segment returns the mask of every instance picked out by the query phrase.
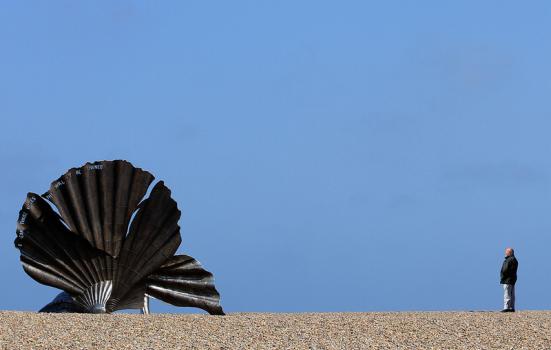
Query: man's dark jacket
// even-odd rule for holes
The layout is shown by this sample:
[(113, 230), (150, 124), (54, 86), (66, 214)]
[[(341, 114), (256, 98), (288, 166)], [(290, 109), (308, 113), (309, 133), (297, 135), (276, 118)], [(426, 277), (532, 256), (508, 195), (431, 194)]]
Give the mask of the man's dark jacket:
[(513, 256), (508, 256), (507, 258), (506, 256), (501, 269), (501, 279), (500, 284), (510, 284), (514, 285), (517, 280), (517, 275), (518, 263), (517, 259)]

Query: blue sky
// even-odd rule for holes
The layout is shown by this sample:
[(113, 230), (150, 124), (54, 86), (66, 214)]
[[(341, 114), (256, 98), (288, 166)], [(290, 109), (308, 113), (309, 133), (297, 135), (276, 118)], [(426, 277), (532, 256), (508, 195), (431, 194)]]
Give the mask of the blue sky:
[[(214, 273), (224, 308), (229, 312), (252, 311), (289, 312), (318, 311), (439, 310), (500, 309), (499, 270), (505, 246), (515, 246), (519, 262), (518, 309), (548, 309), (550, 288), (548, 248), (551, 243), (551, 106), (549, 100), (551, 80), (550, 2), (476, 1), (447, 2), (437, 1), (253, 1), (211, 2), (155, 1), (40, 2), (4, 1), (0, 6), (0, 163), (0, 229), (0, 271), (5, 285), (0, 291), (0, 310), (38, 310), (58, 292), (36, 283), (22, 271), (14, 244), (16, 217), (28, 191), (41, 193), (68, 168), (103, 159), (126, 159), (165, 180), (182, 210), (182, 251), (195, 257)], [(176, 312), (192, 311), (154, 303), (153, 311)]]

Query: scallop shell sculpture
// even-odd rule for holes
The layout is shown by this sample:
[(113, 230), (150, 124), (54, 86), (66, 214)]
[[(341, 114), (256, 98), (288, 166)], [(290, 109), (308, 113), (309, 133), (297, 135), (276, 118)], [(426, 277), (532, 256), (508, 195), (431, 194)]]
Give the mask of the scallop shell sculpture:
[[(29, 193), (18, 218), (15, 245), (21, 252), (21, 262), (26, 273), (40, 283), (58, 288), (64, 291), (40, 311), (56, 312), (110, 313), (121, 309), (141, 309), (148, 314), (148, 298), (152, 297), (177, 306), (200, 308), (212, 314), (223, 315), (219, 294), (215, 288), (213, 274), (203, 269), (198, 261), (188, 255), (175, 255), (181, 242), (180, 229), (178, 223), (181, 214), (169, 190), (162, 181), (157, 182), (152, 189), (148, 198), (143, 199), (154, 179), (153, 175), (124, 160), (90, 162), (79, 168), (73, 168), (51, 184), (49, 191), (41, 196), (34, 193)], [(49, 202), (57, 208), (55, 212)]]

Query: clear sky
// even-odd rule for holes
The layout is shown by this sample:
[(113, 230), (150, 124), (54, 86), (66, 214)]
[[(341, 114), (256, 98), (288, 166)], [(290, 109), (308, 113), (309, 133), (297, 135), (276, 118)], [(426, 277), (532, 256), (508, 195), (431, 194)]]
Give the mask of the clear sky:
[[(41, 193), (67, 169), (93, 160), (126, 159), (164, 180), (182, 209), (182, 251), (194, 256), (214, 273), (225, 310), (287, 312), (332, 311), (501, 309), (499, 273), (505, 246), (515, 246), (520, 263), (517, 309), (549, 309), (551, 228), (551, 3), (546, 1), (168, 1), (11, 1), (0, 4), (0, 226), (2, 234), (0, 245), (0, 309), (38, 310), (59, 291), (39, 284), (23, 273), (14, 244), (16, 217), (28, 191)], [(153, 303), (152, 311), (184, 312), (188, 311)]]

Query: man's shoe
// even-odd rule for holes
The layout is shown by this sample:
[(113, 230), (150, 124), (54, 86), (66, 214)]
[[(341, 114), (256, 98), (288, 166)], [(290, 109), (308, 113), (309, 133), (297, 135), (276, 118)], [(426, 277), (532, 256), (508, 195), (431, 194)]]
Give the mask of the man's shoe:
[(502, 310), (500, 311), (502, 312), (514, 312), (514, 309), (504, 309)]

